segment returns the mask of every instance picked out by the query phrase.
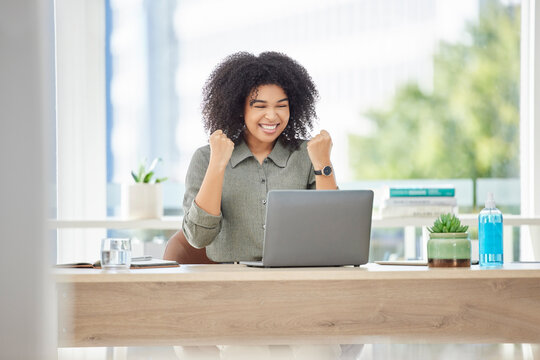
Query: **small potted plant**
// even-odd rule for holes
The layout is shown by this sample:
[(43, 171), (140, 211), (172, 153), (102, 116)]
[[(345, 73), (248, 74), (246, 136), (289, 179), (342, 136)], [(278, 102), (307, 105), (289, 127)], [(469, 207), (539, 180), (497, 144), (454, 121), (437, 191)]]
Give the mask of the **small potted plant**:
[(436, 220), (431, 228), (428, 227), (430, 237), (427, 246), (428, 263), (429, 267), (470, 267), (471, 251), (471, 244), (467, 234), (468, 226), (461, 225), (460, 220), (453, 214), (443, 214)]
[(147, 162), (145, 158), (140, 164), (137, 172), (133, 171), (130, 173), (135, 182), (134, 184), (124, 184), (122, 187), (122, 217), (129, 219), (142, 219), (161, 218), (163, 215), (163, 199), (161, 183), (168, 178), (155, 178), (154, 170), (158, 162), (160, 162), (162, 158), (157, 158), (152, 161), (151, 165), (147, 168)]

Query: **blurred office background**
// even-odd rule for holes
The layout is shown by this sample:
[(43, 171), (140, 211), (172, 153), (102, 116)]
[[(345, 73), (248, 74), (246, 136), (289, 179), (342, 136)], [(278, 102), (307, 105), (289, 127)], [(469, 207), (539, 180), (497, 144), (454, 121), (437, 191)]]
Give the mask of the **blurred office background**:
[[(132, 181), (130, 173), (142, 159), (162, 158), (156, 173), (169, 179), (163, 184), (165, 215), (181, 215), (185, 173), (194, 150), (208, 142), (200, 119), (201, 88), (213, 68), (228, 55), (238, 51), (257, 53), (270, 50), (286, 53), (306, 67), (320, 90), (317, 131), (323, 128), (330, 131), (334, 143), (332, 158), (338, 182), (342, 189), (369, 188), (375, 190), (377, 207), (381, 187), (391, 184), (451, 184), (455, 186), (460, 213), (476, 213), (482, 208), (487, 191), (494, 192), (498, 205), (505, 214), (521, 214), (520, 171), (520, 1), (500, 0), (357, 0), (277, 1), (264, 6), (245, 0), (218, 1), (172, 0), (105, 0), (94, 21), (100, 23), (102, 41), (91, 49), (70, 48), (69, 52), (90, 51), (104, 57), (103, 71), (106, 75), (99, 85), (102, 97), (94, 100), (104, 111), (95, 115), (106, 119), (98, 132), (104, 140), (85, 155), (75, 151), (59, 151), (59, 156), (78, 165), (93, 163), (95, 170), (82, 178), (97, 176), (90, 198), (79, 195), (89, 188), (62, 186), (58, 197), (73, 205), (59, 203), (59, 214), (83, 217), (90, 213), (117, 217), (120, 213), (120, 184)], [(403, 227), (373, 230), (372, 261), (403, 256)], [(95, 230), (63, 230), (59, 237), (58, 259), (84, 257), (96, 247), (91, 240), (84, 246), (76, 246), (67, 237), (95, 238), (104, 232)], [(163, 243), (172, 232), (139, 231), (128, 235)], [(519, 227), (512, 230), (515, 260), (530, 251), (521, 244)], [(68, 127), (59, 122), (59, 134), (66, 128), (92, 120), (72, 117)], [(57, 12), (67, 14), (72, 2), (57, 0)], [(57, 27), (75, 19), (59, 15)], [(75, 215), (81, 206), (89, 208), (85, 214)], [(126, 235), (111, 228), (108, 235)], [(81, 94), (70, 94), (65, 97), (84, 99)], [(415, 232), (420, 247), (421, 228)], [(89, 0), (83, 7), (93, 9)]]
[[(363, 139), (375, 138), (389, 130), (378, 128), (369, 111), (389, 109), (392, 101), (407, 84), (415, 85), (428, 96), (433, 93), (436, 67), (435, 58), (445, 43), (468, 46), (470, 52), (475, 51), (471, 32), (483, 10), (496, 23), (504, 10), (514, 23), (515, 39), (519, 42), (519, 10), (508, 11), (509, 6), (496, 2), (424, 0), (342, 1), (278, 1), (267, 7), (253, 6), (251, 1), (125, 1), (111, 0), (106, 2), (108, 19), (108, 95), (107, 132), (111, 138), (107, 148), (107, 180), (111, 185), (130, 180), (130, 172), (142, 157), (161, 157), (165, 160), (160, 171), (170, 177), (169, 185), (179, 185), (173, 193), (166, 193), (167, 212), (181, 214), (181, 188), (191, 156), (196, 148), (206, 144), (207, 135), (203, 131), (200, 112), (201, 88), (214, 67), (228, 55), (238, 51), (248, 51), (256, 54), (270, 50), (286, 53), (306, 67), (320, 90), (320, 101), (317, 107), (320, 121), (316, 130), (323, 128), (329, 129), (334, 140), (333, 161), (340, 184), (347, 182), (411, 178), (412, 174), (430, 173), (419, 169), (399, 172), (394, 163), (400, 162), (409, 167), (422, 168), (411, 157), (420, 157), (420, 153), (404, 154), (379, 164), (378, 174), (363, 169), (368, 166), (371, 171), (374, 160), (358, 142)], [(420, 139), (401, 133), (402, 128), (395, 128), (396, 138), (378, 138), (376, 144), (382, 148), (390, 147), (389, 142), (400, 139), (413, 145)], [(119, 198), (114, 188), (109, 191), (108, 207), (109, 215), (118, 212)], [(416, 125), (423, 125), (419, 108)], [(519, 45), (513, 59), (519, 64)], [(453, 173), (447, 172), (438, 177), (452, 178)], [(468, 174), (455, 173), (461, 178)], [(384, 176), (385, 171), (392, 177)]]

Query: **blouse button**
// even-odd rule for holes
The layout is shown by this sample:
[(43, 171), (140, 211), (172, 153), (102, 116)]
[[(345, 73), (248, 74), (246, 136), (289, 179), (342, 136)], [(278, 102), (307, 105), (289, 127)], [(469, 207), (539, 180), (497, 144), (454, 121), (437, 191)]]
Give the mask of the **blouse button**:
[(262, 182), (263, 183), (265, 183), (265, 179), (263, 177)]
[(266, 199), (261, 202), (264, 204), (266, 204), (267, 200), (266, 202)]

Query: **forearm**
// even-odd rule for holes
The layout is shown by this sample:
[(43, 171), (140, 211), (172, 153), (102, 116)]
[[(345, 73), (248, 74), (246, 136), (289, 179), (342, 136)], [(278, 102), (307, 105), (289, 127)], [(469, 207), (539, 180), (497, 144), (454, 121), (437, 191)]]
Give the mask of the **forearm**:
[(337, 190), (337, 186), (336, 179), (333, 174), (329, 176), (317, 176), (315, 180), (315, 189), (320, 190)]
[(207, 213), (218, 217), (221, 213), (221, 203), (223, 182), (224, 180), (225, 167), (220, 167), (216, 166), (210, 162), (198, 193), (195, 199), (196, 204)]
[(221, 161), (224, 165), (217, 168), (222, 170), (216, 173), (216, 163), (211, 154), (208, 153), (209, 149), (205, 147), (196, 151), (191, 161), (186, 177), (186, 187), (183, 204), (184, 213), (183, 224), (182, 228), (188, 241), (193, 247), (200, 248), (204, 247), (213, 242), (215, 238), (219, 233), (221, 228), (221, 201), (223, 181), (226, 165), (226, 161)]
[[(320, 130), (322, 131), (307, 143), (307, 149), (309, 157), (312, 163), (313, 169), (318, 172), (322, 172), (324, 168), (328, 166), (332, 167), (330, 159), (332, 145), (332, 141), (329, 133), (325, 130)], [(315, 190), (337, 190), (337, 184), (333, 170), (329, 175), (320, 174), (315, 176)]]
[(320, 175), (316, 176), (316, 190), (337, 190), (337, 185), (334, 174), (333, 173), (329, 176)]
[(332, 165), (329, 158), (325, 158), (327, 159), (313, 163), (313, 168), (317, 170), (322, 170), (326, 166), (332, 166), (332, 172), (329, 176), (321, 175), (315, 175), (316, 186), (316, 190), (337, 190), (337, 184), (334, 173)]

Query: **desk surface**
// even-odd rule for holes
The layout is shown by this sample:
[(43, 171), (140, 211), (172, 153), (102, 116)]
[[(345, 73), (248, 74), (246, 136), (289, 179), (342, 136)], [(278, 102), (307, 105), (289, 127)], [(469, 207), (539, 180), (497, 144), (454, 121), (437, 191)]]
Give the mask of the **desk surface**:
[(530, 263), (515, 263), (505, 264), (503, 268), (481, 269), (478, 265), (474, 265), (469, 268), (429, 268), (425, 266), (404, 266), (369, 264), (357, 267), (281, 268), (254, 268), (243, 265), (222, 264), (218, 265), (183, 265), (179, 267), (146, 269), (134, 269), (122, 272), (114, 272), (97, 269), (54, 269), (54, 275), (57, 283), (118, 282), (152, 282), (158, 280), (162, 282), (178, 282), (233, 281), (255, 281), (306, 280), (314, 281), (325, 280), (353, 280), (396, 279), (408, 280), (431, 279), (478, 279), (509, 278), (540, 278), (540, 263)]
[(59, 346), (97, 346), (226, 344), (359, 343), (386, 342), (451, 342), (482, 343), (505, 342), (540, 342), (540, 263), (524, 264), (507, 264), (501, 269), (484, 270), (479, 268), (437, 269), (415, 266), (368, 265), (364, 267), (276, 269), (249, 268), (243, 265), (190, 265), (173, 268), (131, 270), (124, 273), (110, 273), (93, 269), (55, 269), (54, 273), (58, 291), (59, 313)]

